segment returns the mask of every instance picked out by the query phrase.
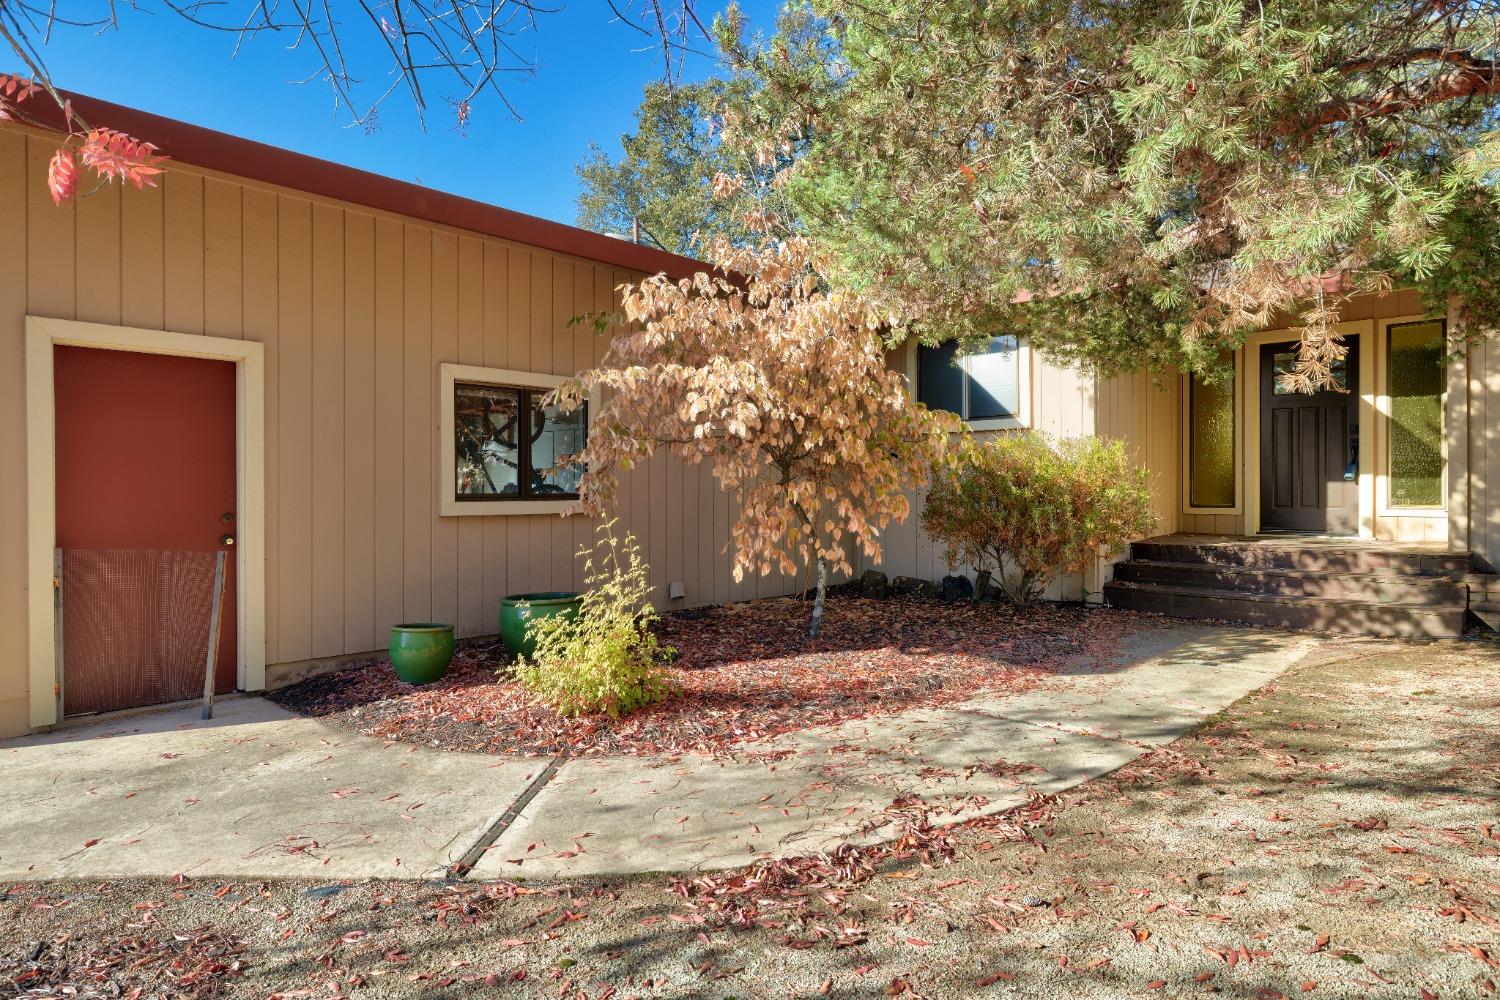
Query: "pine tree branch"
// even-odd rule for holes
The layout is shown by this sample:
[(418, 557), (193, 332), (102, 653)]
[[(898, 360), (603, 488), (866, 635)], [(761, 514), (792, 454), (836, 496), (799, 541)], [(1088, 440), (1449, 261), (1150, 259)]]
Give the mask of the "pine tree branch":
[(1342, 99), (1326, 102), (1307, 115), (1278, 129), (1281, 134), (1309, 132), (1328, 125), (1397, 115), (1408, 111), (1435, 106), (1462, 99), (1500, 93), (1500, 66), (1465, 53), (1465, 59), (1447, 58), (1442, 60), (1458, 66), (1416, 81), (1396, 83), (1365, 97)]
[(1374, 70), (1389, 69), (1418, 63), (1441, 62), (1453, 64), (1467, 69), (1480, 70), (1493, 67), (1492, 60), (1477, 58), (1471, 50), (1458, 50), (1440, 46), (1425, 46), (1392, 53), (1363, 56), (1342, 61), (1331, 68), (1341, 75), (1349, 75)]

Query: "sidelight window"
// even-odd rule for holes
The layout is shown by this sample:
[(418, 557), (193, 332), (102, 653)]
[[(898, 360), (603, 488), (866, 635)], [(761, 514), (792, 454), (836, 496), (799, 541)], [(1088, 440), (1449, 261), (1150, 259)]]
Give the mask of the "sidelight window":
[(1442, 507), (1445, 501), (1443, 440), (1444, 434), (1444, 367), (1445, 323), (1441, 320), (1396, 324), (1389, 327), (1387, 365), (1389, 408), (1386, 440), (1390, 507)]
[(1235, 404), (1236, 396), (1236, 379), (1232, 354), (1223, 359), (1228, 373), (1213, 381), (1207, 381), (1194, 374), (1189, 380), (1189, 506), (1196, 508), (1233, 508), (1236, 504), (1235, 442), (1236, 430)]

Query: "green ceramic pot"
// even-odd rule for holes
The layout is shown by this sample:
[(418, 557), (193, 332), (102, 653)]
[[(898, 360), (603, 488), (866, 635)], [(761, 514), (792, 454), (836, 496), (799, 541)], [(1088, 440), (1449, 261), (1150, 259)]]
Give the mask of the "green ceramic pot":
[(389, 654), (396, 673), (401, 680), (409, 684), (420, 685), (431, 683), (440, 679), (446, 674), (454, 652), (454, 629), (452, 625), (436, 623), (408, 623), (394, 626), (391, 631)]
[(582, 595), (575, 592), (540, 592), (536, 593), (510, 595), (501, 600), (499, 619), (501, 637), (512, 655), (529, 657), (534, 653), (535, 637), (528, 623), (538, 619), (560, 615), (576, 617), (582, 602)]

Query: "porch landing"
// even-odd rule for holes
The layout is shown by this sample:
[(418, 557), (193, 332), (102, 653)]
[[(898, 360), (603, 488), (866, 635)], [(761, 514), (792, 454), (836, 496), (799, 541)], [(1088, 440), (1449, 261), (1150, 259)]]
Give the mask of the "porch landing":
[(1155, 536), (1142, 540), (1141, 544), (1181, 544), (1249, 546), (1264, 548), (1288, 547), (1305, 548), (1338, 548), (1375, 549), (1400, 553), (1431, 554), (1449, 554), (1445, 544), (1440, 542), (1422, 543), (1399, 542), (1345, 535), (1320, 535), (1273, 531), (1255, 535), (1241, 535), (1198, 532), (1177, 532)]
[(1116, 564), (1114, 578), (1104, 589), (1107, 600), (1116, 606), (1189, 618), (1209, 618), (1276, 627), (1384, 636), (1439, 638), (1461, 635), (1471, 607), (1471, 589), (1480, 589), (1488, 599), (1487, 575), (1471, 573), (1471, 556), (1434, 544), (1397, 543), (1355, 538), (1281, 535), (1249, 537), (1175, 533), (1132, 544), (1128, 560)]

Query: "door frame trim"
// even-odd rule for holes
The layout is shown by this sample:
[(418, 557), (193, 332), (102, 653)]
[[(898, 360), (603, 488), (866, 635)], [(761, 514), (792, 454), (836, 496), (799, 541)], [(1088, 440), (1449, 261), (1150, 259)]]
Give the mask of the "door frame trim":
[[(1253, 334), (1247, 337), (1241, 350), (1245, 360), (1246, 390), (1240, 396), (1242, 425), (1244, 429), (1243, 502), (1245, 513), (1245, 535), (1257, 535), (1261, 528), (1261, 490), (1260, 349), (1267, 344), (1297, 340), (1297, 333), (1286, 328)], [(1374, 343), (1375, 323), (1372, 319), (1337, 324), (1334, 330), (1344, 336), (1360, 336), (1358, 424), (1360, 437), (1358, 487), (1358, 538), (1373, 538), (1375, 533), (1375, 480), (1374, 459), (1375, 399)], [(1249, 392), (1251, 377), (1257, 390)]]
[(27, 315), (25, 350), (26, 410), (28, 664), (30, 725), (35, 728), (53, 725), (61, 720), (54, 686), (56, 679), (53, 562), (56, 539), (55, 400), (53, 347), (72, 346), (229, 361), (236, 366), (237, 567), (238, 583), (237, 688), (256, 691), (265, 687), (266, 650), (265, 633), (265, 383), (264, 346), (257, 342)]

